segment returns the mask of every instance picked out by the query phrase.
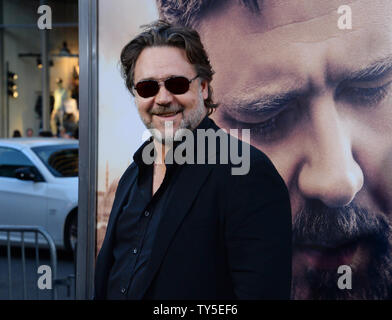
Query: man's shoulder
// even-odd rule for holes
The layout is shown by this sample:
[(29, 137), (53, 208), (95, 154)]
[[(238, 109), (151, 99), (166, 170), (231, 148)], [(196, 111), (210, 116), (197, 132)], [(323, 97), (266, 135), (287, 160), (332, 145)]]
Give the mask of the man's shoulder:
[(134, 174), (137, 170), (137, 166), (135, 162), (133, 161), (127, 168), (124, 172), (122, 176), (122, 178), (126, 179), (128, 176)]
[(275, 168), (272, 162), (269, 158), (264, 152), (257, 148), (249, 144), (250, 156), (250, 160), (251, 164), (253, 163), (263, 167), (269, 170), (274, 169), (275, 171)]
[[(267, 155), (262, 151), (249, 143), (241, 140), (228, 134), (229, 138), (228, 148), (219, 148), (216, 154), (216, 164), (223, 169), (222, 171), (231, 176), (248, 176), (253, 174), (268, 173), (274, 175), (278, 175), (277, 171), (274, 165)], [(242, 171), (238, 169), (242, 167)]]
[(125, 171), (122, 175), (119, 181), (119, 186), (125, 183), (127, 183), (135, 178), (138, 170), (137, 171), (137, 166), (135, 162), (132, 162)]
[[(230, 130), (228, 131), (218, 126), (212, 119), (208, 118), (209, 122), (208, 123), (207, 129), (213, 129), (213, 131), (218, 132), (217, 137), (220, 135), (226, 137), (227, 141), (228, 141), (227, 148), (222, 148), (222, 146), (218, 146), (217, 151), (218, 159), (228, 158), (228, 165), (235, 165), (233, 158), (234, 152), (230, 149), (234, 148), (234, 150), (239, 152), (237, 156), (245, 158), (243, 160), (248, 160), (250, 164), (256, 164), (262, 167), (270, 170), (274, 170), (275, 168), (271, 161), (265, 153), (259, 149), (253, 146), (249, 143), (236, 137), (236, 136), (232, 134)], [(240, 130), (234, 129), (234, 133), (238, 134)], [(221, 142), (223, 140), (218, 140)]]

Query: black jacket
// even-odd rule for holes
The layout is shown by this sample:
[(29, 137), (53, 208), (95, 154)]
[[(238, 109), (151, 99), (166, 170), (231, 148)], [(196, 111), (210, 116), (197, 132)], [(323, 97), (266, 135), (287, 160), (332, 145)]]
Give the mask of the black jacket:
[[(216, 153), (218, 164), (184, 164), (173, 189), (173, 193), (167, 204), (165, 215), (158, 228), (150, 260), (141, 285), (132, 298), (139, 299), (289, 299), (291, 284), (291, 212), (288, 192), (284, 182), (268, 158), (254, 147), (250, 147), (250, 172), (246, 175), (231, 175), (230, 156), (228, 164), (219, 164), (219, 147)], [(97, 259), (95, 273), (95, 299), (105, 299), (108, 275), (113, 262), (112, 249), (116, 219), (128, 197), (129, 189), (137, 175), (137, 166), (133, 162), (122, 176), (118, 186), (109, 220), (105, 238)], [(205, 118), (201, 127), (219, 129), (212, 120)]]

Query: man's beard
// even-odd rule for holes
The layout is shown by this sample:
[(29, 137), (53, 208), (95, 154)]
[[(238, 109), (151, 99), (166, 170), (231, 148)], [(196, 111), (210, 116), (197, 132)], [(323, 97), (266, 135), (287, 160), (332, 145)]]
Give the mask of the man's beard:
[[(183, 113), (183, 117), (175, 133), (173, 135), (173, 121), (169, 124), (167, 122), (163, 133), (157, 130), (152, 123), (152, 121), (147, 121), (142, 118), (142, 120), (147, 128), (148, 128), (155, 139), (162, 144), (172, 145), (175, 140), (180, 140), (184, 135), (184, 130), (189, 130), (193, 131), (198, 125), (204, 117), (206, 113), (206, 110), (203, 99), (200, 92), (199, 102), (197, 108), (188, 111), (186, 117)], [(157, 115), (166, 113), (179, 112), (184, 112), (184, 107), (180, 105), (176, 104), (176, 105), (173, 104), (169, 106), (158, 106), (152, 109), (149, 114), (153, 115), (155, 114)]]
[(329, 208), (317, 200), (309, 200), (304, 209), (296, 215), (293, 224), (293, 240), (294, 250), (300, 250), (300, 248), (313, 247), (331, 248), (332, 253), (335, 248), (345, 244), (358, 243), (367, 246), (370, 257), (360, 266), (350, 266), (352, 270), (352, 289), (339, 289), (337, 284), (339, 278), (343, 274), (338, 274), (336, 270), (323, 270), (313, 269), (303, 261), (300, 262), (303, 269), (293, 275), (292, 288), (292, 299), (326, 299), (330, 300), (341, 299), (390, 299), (392, 295), (392, 247), (391, 224), (388, 218), (382, 214), (377, 214), (359, 206), (354, 202), (342, 208)]

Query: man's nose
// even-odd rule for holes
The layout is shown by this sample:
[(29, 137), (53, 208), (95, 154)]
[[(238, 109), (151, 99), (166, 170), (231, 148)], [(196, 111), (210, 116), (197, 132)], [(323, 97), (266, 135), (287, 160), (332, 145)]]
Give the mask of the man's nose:
[(304, 141), (304, 159), (300, 168), (298, 179), (298, 186), (304, 197), (319, 200), (329, 207), (337, 207), (349, 204), (363, 185), (363, 173), (359, 165), (353, 157), (352, 144), (348, 128), (340, 117), (336, 109), (332, 98), (324, 98), (310, 106), (309, 119), (308, 127), (310, 131)]
[(173, 98), (173, 95), (165, 88), (164, 84), (161, 84), (159, 88), (159, 90), (156, 96), (155, 97), (155, 102), (160, 105), (168, 105), (172, 102)]

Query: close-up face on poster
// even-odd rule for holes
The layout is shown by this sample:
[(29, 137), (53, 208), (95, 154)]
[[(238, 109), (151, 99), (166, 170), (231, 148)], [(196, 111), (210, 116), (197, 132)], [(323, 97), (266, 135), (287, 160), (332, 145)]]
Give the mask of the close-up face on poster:
[[(210, 116), (219, 127), (227, 129), (250, 129), (250, 143), (268, 156), (283, 179), (289, 191), (292, 216), (292, 299), (390, 299), (392, 284), (391, 208), (392, 98), (392, 4), (389, 0), (366, 1), (324, 1), (320, 0), (264, 1), (243, 0), (221, 1), (195, 0), (189, 1), (160, 0), (156, 1), (120, 1), (117, 7), (111, 8), (104, 1), (100, 2), (102, 16), (100, 22), (100, 67), (109, 69), (109, 76), (100, 76), (100, 124), (99, 193), (97, 246), (100, 247), (119, 177), (127, 165), (118, 162), (120, 152), (131, 156), (137, 149), (133, 147), (142, 143), (143, 126), (138, 118), (133, 95), (126, 98), (125, 87), (119, 88), (120, 75), (113, 66), (118, 63), (120, 51), (133, 36), (142, 31), (140, 26), (159, 19), (195, 29), (199, 34), (215, 73), (211, 83), (214, 101), (220, 105)], [(118, 96), (121, 89), (121, 102), (109, 94)], [(113, 140), (119, 141), (116, 145), (109, 146)]]

